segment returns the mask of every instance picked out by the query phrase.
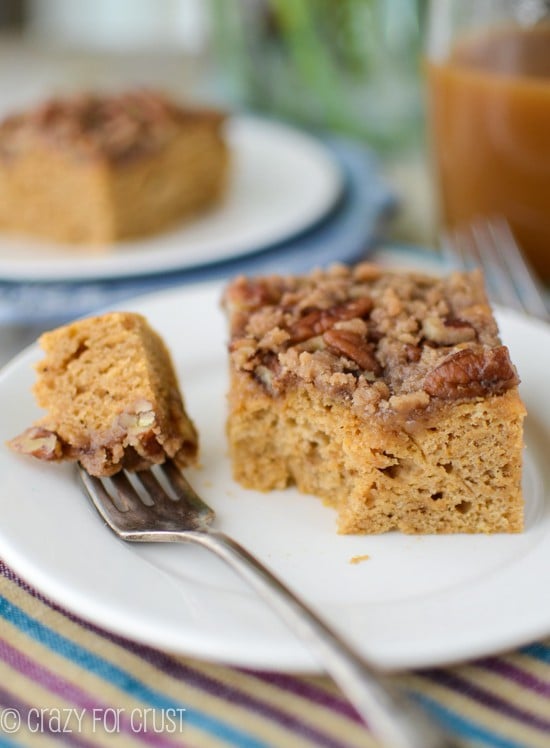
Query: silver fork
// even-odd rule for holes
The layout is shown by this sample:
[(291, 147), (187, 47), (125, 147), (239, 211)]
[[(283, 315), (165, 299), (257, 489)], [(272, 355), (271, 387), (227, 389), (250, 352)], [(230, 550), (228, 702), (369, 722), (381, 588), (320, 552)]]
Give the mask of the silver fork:
[(457, 748), (459, 744), (450, 738), (407, 696), (396, 689), (386, 676), (370, 665), (324, 621), (243, 547), (223, 533), (210, 527), (216, 515), (198, 496), (179, 469), (171, 461), (150, 470), (132, 474), (122, 472), (108, 479), (101, 480), (91, 476), (80, 466), (79, 473), (85, 489), (99, 513), (116, 535), (126, 541), (151, 542), (194, 542), (211, 551), (230, 565), (273, 609), (312, 651), (369, 726), (374, 736), (390, 748)]
[(442, 250), (449, 264), (460, 269), (470, 269), (480, 266), (484, 273), (489, 294), (496, 303), (550, 321), (550, 314), (543, 287), (521, 250), (507, 222), (501, 218), (479, 219), (465, 228), (450, 232), (442, 238)]

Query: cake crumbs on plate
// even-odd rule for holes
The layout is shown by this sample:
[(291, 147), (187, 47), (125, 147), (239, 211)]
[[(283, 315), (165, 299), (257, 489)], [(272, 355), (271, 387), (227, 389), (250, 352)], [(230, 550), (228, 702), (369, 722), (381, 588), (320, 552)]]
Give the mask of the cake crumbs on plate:
[(349, 561), (349, 563), (355, 565), (370, 559), (370, 556), (367, 554), (363, 554), (361, 555), (356, 555), (352, 557)]

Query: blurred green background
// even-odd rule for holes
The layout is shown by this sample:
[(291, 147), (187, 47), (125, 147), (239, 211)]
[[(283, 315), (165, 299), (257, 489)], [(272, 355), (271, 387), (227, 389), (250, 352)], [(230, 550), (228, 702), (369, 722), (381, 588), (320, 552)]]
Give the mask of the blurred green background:
[[(245, 108), (271, 114), (310, 127), (360, 137), (386, 155), (417, 141), (422, 128), (419, 64), (422, 45), (425, 0), (96, 0), (0, 0), (0, 54), (6, 43), (13, 53), (12, 69), (42, 55), (46, 69), (38, 65), (41, 80), (49, 63), (62, 60), (52, 81), (54, 92), (68, 88), (152, 84), (234, 108)], [(26, 53), (19, 62), (14, 49), (14, 39)], [(9, 81), (0, 86), (9, 93)], [(9, 74), (4, 64), (2, 78)]]
[(383, 152), (413, 143), (419, 136), (422, 114), (419, 75), (425, 0), (211, 0), (214, 46), (218, 53), (225, 79), (234, 99), (248, 106), (308, 125), (345, 133), (365, 139)]

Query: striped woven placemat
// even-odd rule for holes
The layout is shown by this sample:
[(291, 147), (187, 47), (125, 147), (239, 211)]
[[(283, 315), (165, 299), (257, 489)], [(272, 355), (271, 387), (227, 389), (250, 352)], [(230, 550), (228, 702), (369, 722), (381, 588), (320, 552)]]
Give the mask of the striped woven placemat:
[[(0, 746), (45, 746), (57, 744), (80, 746), (159, 746), (275, 748), (375, 748), (376, 744), (349, 704), (328, 678), (263, 672), (211, 664), (171, 654), (115, 636), (80, 619), (52, 603), (22, 581), (11, 569), (0, 562)], [(397, 676), (401, 683), (438, 719), (467, 746), (496, 746), (500, 748), (547, 748), (550, 744), (550, 639), (506, 655), (482, 659), (470, 664)]]

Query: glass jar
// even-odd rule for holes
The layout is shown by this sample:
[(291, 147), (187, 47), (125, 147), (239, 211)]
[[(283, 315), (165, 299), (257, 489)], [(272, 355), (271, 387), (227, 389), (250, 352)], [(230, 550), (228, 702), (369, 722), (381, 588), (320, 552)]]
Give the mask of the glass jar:
[(541, 275), (550, 282), (550, 15), (547, 3), (540, 0), (432, 0), (429, 10), (427, 46), (428, 111), (442, 221), (446, 227), (457, 228), (477, 218), (501, 216), (508, 220), (521, 246)]

